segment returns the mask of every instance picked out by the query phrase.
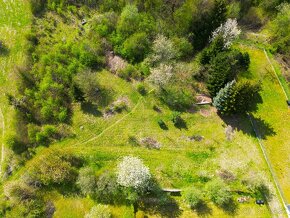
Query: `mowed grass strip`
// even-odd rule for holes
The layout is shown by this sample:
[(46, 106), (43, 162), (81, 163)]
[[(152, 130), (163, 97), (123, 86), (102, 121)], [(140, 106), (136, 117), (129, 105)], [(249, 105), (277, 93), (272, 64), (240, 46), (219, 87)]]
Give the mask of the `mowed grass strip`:
[(290, 202), (290, 184), (289, 180), (290, 176), (290, 149), (289, 145), (290, 139), (290, 110), (287, 106), (285, 96), (281, 87), (279, 84), (275, 75), (271, 68), (263, 51), (252, 47), (243, 46), (243, 49), (250, 54), (252, 62), (250, 68), (251, 73), (258, 79), (260, 79), (263, 89), (261, 93), (262, 103), (258, 105), (258, 110), (253, 115), (262, 121), (257, 124), (259, 133), (264, 137), (263, 141), (266, 147), (267, 152), (283, 190), (283, 191), (288, 202)]

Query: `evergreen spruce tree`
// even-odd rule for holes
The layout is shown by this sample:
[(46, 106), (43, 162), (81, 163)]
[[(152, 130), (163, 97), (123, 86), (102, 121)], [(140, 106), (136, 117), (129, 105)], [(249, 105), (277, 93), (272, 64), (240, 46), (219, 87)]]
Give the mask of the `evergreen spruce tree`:
[(228, 83), (227, 83), (225, 87), (221, 89), (220, 90), (216, 96), (216, 97), (213, 98), (213, 104), (221, 114), (229, 114), (235, 111), (235, 92), (234, 87), (236, 83), (236, 81), (234, 80)]

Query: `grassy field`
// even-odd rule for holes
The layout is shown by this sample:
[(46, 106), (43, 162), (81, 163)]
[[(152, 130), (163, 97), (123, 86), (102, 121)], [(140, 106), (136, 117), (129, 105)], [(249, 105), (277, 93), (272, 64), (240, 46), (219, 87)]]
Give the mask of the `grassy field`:
[[(35, 158), (28, 162), (27, 166), (15, 175), (17, 178), (26, 167), (33, 167), (49, 149), (60, 149), (67, 150), (85, 157), (89, 165), (93, 167), (98, 175), (107, 170), (114, 170), (119, 159), (126, 155), (134, 155), (142, 158), (159, 183), (161, 187), (178, 188), (182, 189), (194, 184), (203, 187), (202, 177), (215, 178), (221, 169), (232, 172), (238, 180), (231, 185), (236, 199), (240, 196), (236, 191), (245, 191), (239, 181), (255, 177), (262, 178), (272, 192), (272, 199), (268, 207), (260, 207), (254, 204), (254, 197), (248, 204), (234, 204), (234, 214), (238, 217), (247, 217), (250, 213), (254, 217), (270, 217), (272, 213), (283, 215), (282, 208), (267, 167), (250, 124), (246, 117), (234, 118), (223, 120), (218, 116), (213, 108), (209, 107), (195, 108), (191, 112), (183, 113), (182, 117), (186, 122), (186, 128), (178, 129), (171, 122), (171, 112), (167, 107), (157, 100), (153, 92), (145, 97), (140, 96), (135, 89), (135, 85), (127, 82), (106, 71), (101, 71), (98, 76), (100, 83), (104, 85), (109, 89), (114, 90), (111, 97), (107, 103), (111, 102), (121, 96), (129, 98), (130, 105), (129, 110), (106, 119), (101, 116), (102, 107), (83, 106), (79, 104), (74, 104), (74, 113), (72, 125), (74, 137), (52, 145), (48, 148), (40, 147)], [(56, 217), (63, 217), (73, 210), (77, 214), (88, 211), (87, 207), (82, 206), (85, 199), (70, 196), (62, 197), (51, 197), (56, 204), (57, 210)], [(181, 208), (178, 212), (181, 217), (194, 217), (203, 214), (224, 217), (232, 216), (232, 212), (222, 210), (208, 202), (205, 211), (192, 211), (184, 204), (181, 197), (174, 197)], [(152, 137), (162, 144), (161, 150), (150, 150), (146, 148), (132, 145), (128, 139), (131, 135), (137, 138)], [(226, 123), (236, 127), (232, 141), (227, 141), (225, 134)], [(188, 136), (199, 135), (205, 137), (201, 142), (189, 141)], [(157, 122), (161, 117), (166, 123), (169, 130), (163, 130), (159, 127)], [(153, 105), (158, 105), (162, 112), (153, 111)], [(78, 205), (75, 210), (68, 205)], [(158, 217), (161, 212), (155, 211)]]
[[(29, 31), (31, 20), (31, 14), (28, 0), (18, 0), (10, 1), (0, 0), (0, 41), (2, 41), (6, 48), (6, 52), (0, 56), (0, 106), (4, 116), (5, 132), (15, 131), (17, 125), (14, 120), (14, 113), (12, 109), (8, 104), (5, 93), (9, 93), (11, 94), (15, 93), (15, 86), (17, 78), (17, 74), (15, 72), (16, 67), (24, 65), (26, 60), (25, 51), (26, 43), (25, 34)], [(3, 117), (0, 116), (0, 143), (2, 146), (3, 139), (2, 134), (3, 128), (2, 121)], [(0, 152), (2, 152), (1, 148)]]
[(290, 201), (290, 189), (289, 178), (290, 174), (289, 143), (290, 138), (289, 131), (290, 127), (289, 118), (289, 109), (286, 103), (286, 99), (281, 87), (278, 82), (262, 50), (249, 47), (244, 47), (246, 51), (248, 51), (254, 61), (251, 65), (251, 71), (256, 78), (260, 78), (263, 86), (262, 97), (263, 103), (259, 105), (257, 110), (253, 115), (263, 121), (258, 124), (259, 131), (263, 136), (265, 145), (269, 156), (279, 180), (288, 202)]

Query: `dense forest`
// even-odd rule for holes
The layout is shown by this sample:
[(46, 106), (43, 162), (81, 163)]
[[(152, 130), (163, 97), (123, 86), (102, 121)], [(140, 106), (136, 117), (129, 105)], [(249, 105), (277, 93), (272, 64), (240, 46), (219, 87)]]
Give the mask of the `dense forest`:
[[(280, 77), (289, 89), (290, 29), (290, 3), (286, 0), (37, 0), (30, 0), (32, 16), (29, 31), (25, 36), (26, 42), (25, 49), (26, 63), (13, 69), (17, 75), (16, 91), (6, 93), (7, 102), (15, 112), (16, 129), (6, 132), (4, 143), (9, 151), (3, 165), (3, 194), (0, 207), (0, 217), (53, 217), (54, 208), (47, 193), (51, 193), (55, 190), (65, 195), (88, 197), (97, 203), (84, 217), (112, 217), (109, 207), (103, 205), (131, 205), (135, 213), (151, 202), (147, 199), (158, 198), (166, 211), (161, 217), (175, 217), (179, 216), (163, 205), (173, 201), (163, 192), (158, 180), (141, 159), (128, 155), (121, 160), (113, 157), (111, 161), (119, 161), (116, 175), (112, 172), (95, 171), (91, 164), (89, 155), (78, 154), (62, 148), (67, 141), (79, 137), (80, 132), (74, 130), (76, 105), (93, 112), (103, 114), (102, 120), (134, 111), (132, 104), (137, 103), (137, 97), (119, 96), (116, 100), (115, 96), (118, 91), (111, 88), (110, 83), (114, 83), (115, 78), (133, 88), (139, 99), (151, 98), (159, 104), (152, 107), (158, 114), (163, 106), (170, 111), (169, 121), (161, 117), (155, 121), (161, 130), (166, 132), (170, 121), (180, 131), (187, 128), (186, 115), (198, 101), (198, 96), (202, 95), (211, 101), (221, 119), (225, 120), (229, 117), (241, 117), (256, 111), (261, 100), (262, 78), (255, 79), (249, 75), (252, 60), (249, 53), (241, 46), (251, 44), (279, 58), (286, 68)], [(205, 192), (194, 186), (185, 188), (184, 200), (193, 210), (202, 206), (205, 199), (233, 215), (235, 210), (229, 209), (234, 197), (231, 187), (231, 182), (244, 192), (248, 192), (257, 199), (267, 200), (269, 189), (263, 184), (237, 182), (229, 172), (223, 172), (222, 179), (215, 180), (207, 178), (192, 179), (192, 183), (203, 184)], [(139, 146), (158, 151), (162, 144), (150, 137), (141, 139), (135, 135), (127, 137), (130, 146)], [(104, 83), (100, 78), (106, 71), (115, 77)], [(5, 41), (0, 41), (0, 53), (5, 55), (6, 49)], [(256, 34), (255, 40), (249, 39), (247, 32)], [(62, 142), (56, 149), (49, 150), (50, 146)], [(38, 156), (43, 150), (47, 152), (37, 160)], [(196, 136), (195, 141), (202, 140), (202, 136)], [(105, 161), (107, 157), (100, 155), (100, 160)], [(33, 161), (33, 167), (26, 166)]]

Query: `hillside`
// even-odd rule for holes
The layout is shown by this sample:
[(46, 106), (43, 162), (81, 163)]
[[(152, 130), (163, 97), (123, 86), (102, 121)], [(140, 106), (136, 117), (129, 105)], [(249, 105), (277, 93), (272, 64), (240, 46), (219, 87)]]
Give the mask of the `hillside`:
[(0, 30), (0, 105), (1, 178), (0, 217), (141, 217), (287, 217), (287, 206), (290, 199), (288, 179), (290, 175), (289, 143), (290, 138), (289, 109), (286, 102), (290, 98), (289, 71), (290, 4), (283, 0), (262, 1), (191, 0), (171, 1), (156, 0), (132, 1), (88, 0), (84, 1), (55, 0), (0, 1)]

